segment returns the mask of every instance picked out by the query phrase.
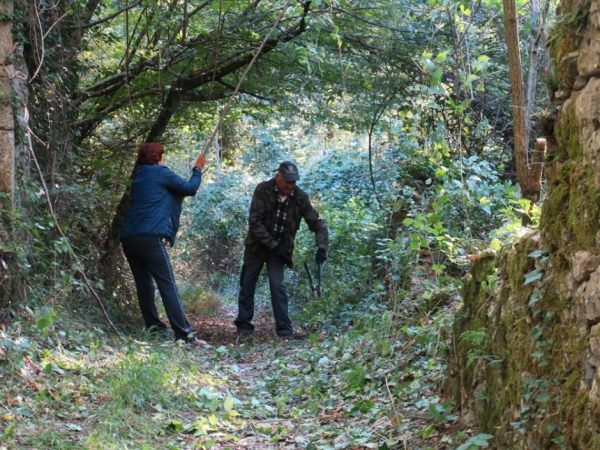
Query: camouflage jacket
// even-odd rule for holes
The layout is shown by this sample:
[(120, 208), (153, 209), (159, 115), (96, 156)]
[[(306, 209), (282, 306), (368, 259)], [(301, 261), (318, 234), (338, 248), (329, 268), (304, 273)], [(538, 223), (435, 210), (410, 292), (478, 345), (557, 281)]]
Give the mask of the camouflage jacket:
[[(244, 243), (247, 249), (263, 257), (267, 251), (276, 247), (278, 243), (274, 236), (275, 218), (277, 209), (278, 195), (276, 188), (275, 177), (258, 185), (255, 190), (252, 199), (249, 216), (249, 229)], [(316, 247), (327, 249), (328, 245), (328, 231), (324, 221), (313, 207), (307, 194), (296, 186), (292, 195), (290, 195), (284, 234), (284, 244), (289, 256), (289, 265), (292, 266), (292, 258), (296, 234), (300, 226), (301, 218), (305, 220), (310, 230), (316, 234)]]

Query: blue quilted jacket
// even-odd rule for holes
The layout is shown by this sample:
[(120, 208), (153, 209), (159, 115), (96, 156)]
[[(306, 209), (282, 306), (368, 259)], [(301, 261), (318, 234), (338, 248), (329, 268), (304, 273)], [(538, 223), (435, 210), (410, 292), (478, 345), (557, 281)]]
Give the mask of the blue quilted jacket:
[(173, 246), (176, 234), (179, 228), (183, 197), (188, 196), (195, 196), (201, 181), (201, 170), (195, 166), (191, 178), (187, 181), (171, 171), (165, 165), (141, 165), (137, 171), (132, 182), (131, 193), (131, 203), (125, 218), (120, 237), (121, 240), (136, 236), (156, 236), (167, 239), (169, 243)]

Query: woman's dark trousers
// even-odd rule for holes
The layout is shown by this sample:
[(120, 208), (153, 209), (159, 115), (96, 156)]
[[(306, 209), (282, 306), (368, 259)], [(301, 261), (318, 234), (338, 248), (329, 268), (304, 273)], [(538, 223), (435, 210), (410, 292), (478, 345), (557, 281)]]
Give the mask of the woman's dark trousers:
[(141, 312), (147, 328), (161, 329), (165, 330), (166, 326), (159, 318), (155, 302), (155, 289), (152, 279), (155, 281), (161, 296), (168, 319), (177, 339), (188, 341), (194, 332), (185, 316), (181, 299), (176, 284), (169, 257), (162, 239), (158, 237), (146, 237), (140, 236), (126, 239), (121, 241), (124, 253), (129, 264), (134, 278)]
[(276, 333), (280, 336), (285, 336), (293, 334), (293, 329), (288, 314), (288, 297), (286, 288), (283, 284), (285, 263), (283, 259), (268, 252), (264, 258), (246, 249), (244, 253), (244, 257), (240, 283), (240, 289), (238, 301), (239, 311), (235, 324), (239, 333), (253, 334), (254, 326), (251, 322), (253, 318), (255, 304), (254, 297), (256, 285), (262, 268), (266, 263), (269, 281), (273, 311), (276, 324)]

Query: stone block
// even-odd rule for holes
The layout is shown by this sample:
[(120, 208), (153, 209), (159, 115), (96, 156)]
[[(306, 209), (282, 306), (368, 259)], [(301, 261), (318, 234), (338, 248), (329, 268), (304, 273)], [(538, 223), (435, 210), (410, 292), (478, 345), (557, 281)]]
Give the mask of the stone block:
[(562, 287), (561, 294), (567, 299), (571, 301), (573, 300), (578, 289), (581, 283), (577, 282), (574, 277), (571, 273), (567, 273), (565, 277), (565, 281)]
[[(598, 156), (600, 153), (600, 129), (592, 132), (586, 144), (583, 148), (583, 153), (586, 158), (588, 163), (594, 165), (598, 162), (600, 164)], [(595, 170), (598, 171), (600, 167), (595, 167)]]
[(565, 110), (568, 103), (575, 97), (575, 114), (580, 126), (580, 143), (583, 148), (589, 147), (589, 142), (592, 138), (594, 132), (600, 128), (600, 78), (596, 77), (592, 77), (582, 91), (576, 91), (580, 95), (575, 95), (563, 105), (563, 110), (559, 115), (559, 121), (562, 115), (570, 112)]
[(578, 74), (578, 66), (579, 52), (575, 51), (568, 54), (560, 61), (560, 65), (563, 73), (567, 78), (567, 83), (572, 87)]
[[(600, 325), (594, 325), (590, 331), (590, 350), (591, 356), (595, 361), (600, 360)], [(598, 364), (593, 364), (597, 367), (598, 367)]]
[(588, 12), (588, 24), (591, 28), (596, 30), (600, 30), (600, 3), (596, 2), (591, 2)]
[(576, 294), (575, 300), (578, 318), (580, 322), (594, 325), (600, 323), (600, 269), (598, 269), (592, 273), (588, 282), (581, 285)]
[(14, 131), (4, 131), (0, 130), (0, 192), (11, 193), (14, 189), (14, 169), (15, 165), (14, 160)]
[(576, 281), (583, 281), (589, 279), (591, 273), (595, 271), (600, 265), (600, 255), (595, 254), (588, 251), (576, 251), (572, 257), (572, 275)]
[[(14, 49), (13, 47), (12, 26), (12, 22), (0, 22), (0, 65), (4, 65), (7, 63), (7, 59), (11, 56)], [(11, 15), (14, 9), (12, 1), (2, 1), (0, 4), (0, 14)]]
[(574, 86), (573, 84), (573, 89), (578, 90), (579, 90), (583, 89), (586, 85), (588, 81), (589, 80), (585, 77), (577, 76), (575, 79)]
[(591, 32), (586, 33), (582, 41), (582, 42), (577, 63), (577, 75), (589, 78), (590, 77), (600, 75), (600, 40), (595, 29)]

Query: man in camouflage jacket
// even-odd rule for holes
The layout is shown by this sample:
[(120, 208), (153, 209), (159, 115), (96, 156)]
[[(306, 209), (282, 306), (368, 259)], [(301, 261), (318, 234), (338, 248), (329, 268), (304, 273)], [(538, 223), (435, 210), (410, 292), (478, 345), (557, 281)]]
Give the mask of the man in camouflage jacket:
[(295, 336), (288, 314), (288, 298), (287, 291), (283, 283), (285, 265), (293, 267), (293, 253), (295, 237), (300, 225), (300, 221), (303, 217), (310, 230), (315, 233), (317, 247), (316, 260), (319, 265), (325, 261), (328, 244), (328, 230), (323, 220), (311, 204), (308, 195), (295, 185), (299, 177), (297, 167), (292, 163), (288, 161), (281, 163), (275, 177), (258, 185), (254, 192), (250, 208), (248, 233), (244, 242), (245, 250), (240, 282), (241, 287), (238, 300), (239, 312), (235, 324), (239, 335), (253, 335), (254, 326), (251, 322), (254, 314), (254, 296), (256, 284), (263, 265), (267, 266), (277, 336), (284, 338), (291, 338)]

